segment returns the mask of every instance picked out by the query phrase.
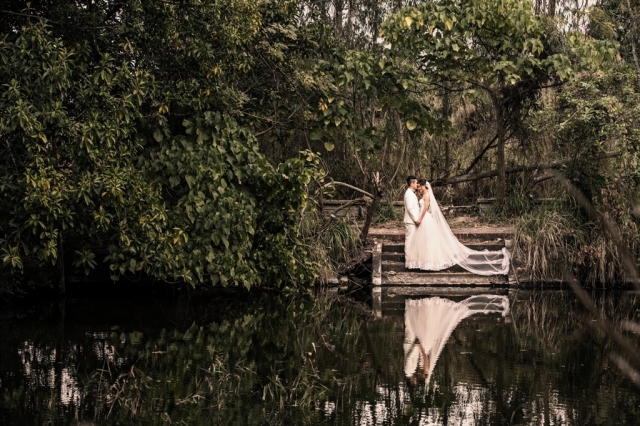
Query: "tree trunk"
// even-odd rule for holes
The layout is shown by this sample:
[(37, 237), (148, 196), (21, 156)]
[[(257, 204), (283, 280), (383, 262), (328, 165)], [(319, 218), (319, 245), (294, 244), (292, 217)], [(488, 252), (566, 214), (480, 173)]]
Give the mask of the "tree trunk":
[(470, 165), (465, 171), (464, 174), (468, 174), (483, 157), (488, 150), (492, 147), (498, 137), (496, 134), (478, 155), (474, 159)]
[(503, 202), (505, 197), (506, 189), (505, 153), (504, 119), (502, 109), (496, 98), (494, 98), (494, 107), (496, 111), (497, 127), (496, 133), (498, 137), (497, 148), (497, 159), (498, 179), (496, 193), (496, 197), (499, 203)]
[(64, 264), (64, 254), (63, 235), (61, 230), (59, 233), (59, 243), (58, 262), (59, 276), (58, 293), (59, 297), (64, 297), (66, 293), (65, 269)]
[(379, 172), (373, 173), (374, 188), (374, 196), (371, 204), (368, 209), (366, 218), (360, 236), (360, 240), (363, 244), (366, 241), (373, 216), (383, 194), (383, 186), (380, 177)]
[(375, 210), (376, 210), (379, 203), (381, 197), (379, 197), (376, 190), (376, 195), (373, 199), (367, 211), (367, 215), (361, 233), (360, 237), (360, 241), (363, 243), (366, 241)]
[[(443, 92), (442, 116), (444, 120), (449, 120), (450, 98), (450, 93), (447, 85), (445, 82), (444, 94)], [(444, 174), (448, 176), (450, 173), (451, 168), (450, 167), (451, 162), (450, 149), (450, 141), (448, 137), (444, 137), (445, 147), (445, 157)]]
[(556, 4), (556, 0), (549, 0), (548, 5), (547, 11), (547, 15), (551, 17), (555, 16)]
[(342, 36), (343, 30), (343, 10), (344, 4), (343, 0), (338, 0), (334, 2), (335, 9), (334, 24), (335, 31), (338, 36)]

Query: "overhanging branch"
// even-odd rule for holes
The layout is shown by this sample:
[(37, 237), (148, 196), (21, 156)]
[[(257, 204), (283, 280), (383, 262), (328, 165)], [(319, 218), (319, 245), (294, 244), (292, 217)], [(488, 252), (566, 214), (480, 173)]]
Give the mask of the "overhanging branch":
[[(486, 178), (494, 177), (499, 175), (499, 170), (491, 170), (472, 174), (468, 174), (447, 178), (439, 178), (430, 183), (432, 187), (444, 186), (453, 184), (478, 180)], [(540, 163), (533, 165), (517, 166), (506, 168), (504, 173), (509, 174), (527, 171), (553, 169), (558, 168), (573, 161), (572, 159), (562, 159), (547, 163)], [(623, 151), (611, 151), (604, 154), (601, 158), (612, 158), (621, 155)]]
[(339, 186), (343, 186), (361, 193), (373, 199), (374, 195), (352, 185), (337, 181), (332, 181), (322, 186), (322, 188), (338, 185)]

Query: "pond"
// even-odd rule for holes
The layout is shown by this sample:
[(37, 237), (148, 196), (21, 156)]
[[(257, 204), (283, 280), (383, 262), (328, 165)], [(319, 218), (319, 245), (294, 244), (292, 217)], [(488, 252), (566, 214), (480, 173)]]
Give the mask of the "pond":
[[(122, 300), (71, 299), (59, 304), (45, 303), (5, 307), (0, 315), (0, 425), (231, 425), (296, 424), (327, 425), (425, 425), (434, 424), (493, 425), (522, 424), (569, 425), (638, 424), (640, 417), (640, 389), (616, 368), (610, 357), (618, 348), (603, 334), (590, 325), (589, 316), (571, 293), (560, 291), (513, 291), (507, 294), (432, 296), (394, 290), (383, 295), (382, 311), (375, 317), (364, 303), (343, 296), (289, 297), (269, 293), (207, 297), (185, 294), (170, 298), (148, 296)], [(615, 320), (640, 318), (640, 295), (610, 292), (594, 296), (599, 309)], [(640, 347), (638, 336), (627, 333), (636, 346)]]

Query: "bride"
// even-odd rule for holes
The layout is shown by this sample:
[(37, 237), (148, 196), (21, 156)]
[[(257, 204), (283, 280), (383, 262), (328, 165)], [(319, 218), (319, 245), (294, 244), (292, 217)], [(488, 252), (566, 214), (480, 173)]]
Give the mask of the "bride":
[(478, 275), (504, 275), (508, 273), (510, 264), (510, 255), (506, 248), (499, 251), (478, 251), (471, 249), (460, 243), (451, 230), (439, 207), (429, 183), (424, 179), (419, 179), (418, 182), (422, 197), (419, 202), (420, 206), (420, 223), (415, 232), (407, 242), (407, 246), (405, 250), (405, 266), (409, 269), (418, 269), (436, 271), (446, 269), (458, 264), (466, 270)]

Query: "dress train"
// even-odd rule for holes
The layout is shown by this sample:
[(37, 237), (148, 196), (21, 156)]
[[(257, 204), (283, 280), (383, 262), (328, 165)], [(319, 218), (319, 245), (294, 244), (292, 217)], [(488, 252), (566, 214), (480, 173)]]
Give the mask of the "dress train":
[[(427, 212), (411, 238), (407, 241), (405, 251), (405, 266), (409, 269), (416, 269), (436, 271), (446, 269), (458, 264), (466, 270), (478, 275), (508, 275), (510, 264), (510, 255), (506, 247), (499, 251), (479, 251), (471, 249), (462, 244), (453, 233), (442, 213), (429, 184), (427, 183), (430, 201)], [(420, 200), (421, 212), (425, 208), (423, 200)]]

